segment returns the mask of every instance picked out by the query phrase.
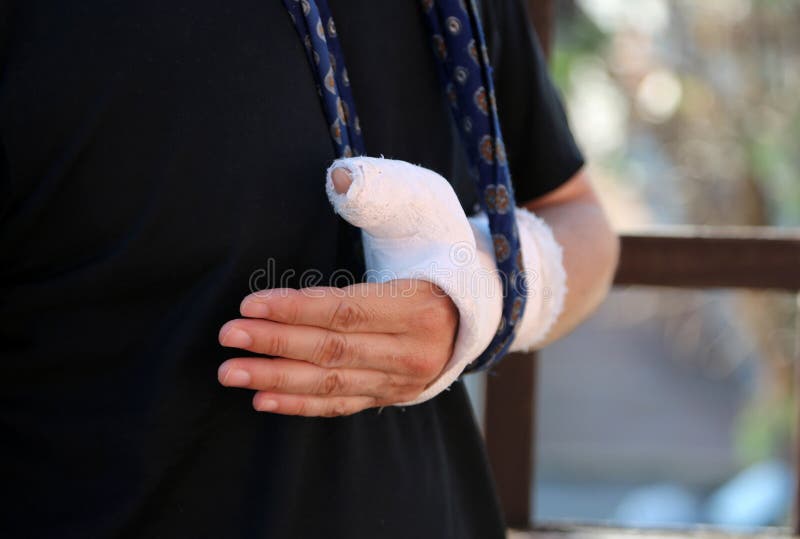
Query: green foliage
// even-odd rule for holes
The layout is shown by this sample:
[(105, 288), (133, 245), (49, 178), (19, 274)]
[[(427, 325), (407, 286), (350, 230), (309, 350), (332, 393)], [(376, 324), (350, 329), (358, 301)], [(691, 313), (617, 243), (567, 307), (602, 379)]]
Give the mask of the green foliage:
[(579, 61), (596, 55), (607, 46), (610, 36), (605, 33), (580, 10), (576, 10), (573, 16), (560, 21), (556, 38), (556, 42), (550, 62), (551, 66), (551, 73), (557, 86), (565, 93), (569, 91), (569, 74), (573, 66)]
[(769, 399), (757, 398), (744, 408), (738, 419), (734, 434), (734, 445), (737, 457), (743, 467), (762, 460), (777, 457), (791, 457), (784, 454), (787, 448), (791, 446), (793, 420), (794, 416), (794, 399)]

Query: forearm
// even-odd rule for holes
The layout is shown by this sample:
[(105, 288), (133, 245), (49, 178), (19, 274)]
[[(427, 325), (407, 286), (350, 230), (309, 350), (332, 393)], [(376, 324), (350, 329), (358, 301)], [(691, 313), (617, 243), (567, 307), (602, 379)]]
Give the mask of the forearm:
[[(450, 385), (490, 344), (501, 321), (503, 302), (500, 277), (497, 272), (495, 241), (485, 214), (466, 217), (450, 184), (433, 171), (397, 160), (357, 157), (335, 161), (329, 172), (326, 185), (329, 197), (336, 211), (350, 223), (362, 228), (367, 270), (380, 282), (390, 279), (422, 279), (434, 284), (451, 299), (459, 313), (458, 328), (449, 360), (440, 367), (437, 377), (415, 399), (399, 401), (401, 405), (415, 404), (431, 398)], [(528, 279), (528, 300), (523, 309), (512, 310), (508, 319), (519, 326), (510, 350), (530, 350), (561, 336), (578, 324), (601, 300), (608, 288), (617, 258), (617, 241), (584, 174), (578, 174), (556, 190), (529, 203), (527, 207), (535, 213), (520, 210), (516, 214), (522, 257)]]
[(528, 203), (524, 206), (532, 211), (549, 225), (557, 241), (563, 249), (563, 263), (567, 276), (567, 291), (562, 312), (544, 339), (537, 344), (535, 348), (541, 348), (568, 333), (589, 315), (601, 302), (610, 288), (619, 255), (619, 239), (612, 229), (594, 192), (584, 172), (580, 172), (561, 188), (542, 198)]

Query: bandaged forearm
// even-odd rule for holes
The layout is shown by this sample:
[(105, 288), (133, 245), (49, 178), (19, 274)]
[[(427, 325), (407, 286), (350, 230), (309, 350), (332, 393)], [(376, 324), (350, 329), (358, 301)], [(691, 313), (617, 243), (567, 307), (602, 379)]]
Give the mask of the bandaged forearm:
[[(361, 228), (368, 281), (386, 282), (398, 279), (423, 279), (433, 283), (452, 299), (459, 312), (459, 325), (452, 356), (438, 377), (415, 399), (402, 405), (416, 404), (428, 400), (450, 386), (470, 363), (480, 356), (492, 340), (501, 319), (503, 303), (503, 287), (497, 268), (487, 216), (481, 214), (467, 219), (453, 189), (445, 179), (433, 171), (398, 160), (357, 157), (337, 160), (328, 171), (327, 192), (335, 211), (353, 225)], [(566, 292), (566, 274), (563, 266), (561, 249), (546, 222), (526, 210), (518, 208), (515, 213), (524, 265), (527, 301), (524, 310), (513, 322), (518, 326), (510, 351), (528, 351), (542, 341), (561, 313)], [(346, 193), (338, 194), (333, 187), (331, 171), (341, 167), (350, 171), (352, 183)]]

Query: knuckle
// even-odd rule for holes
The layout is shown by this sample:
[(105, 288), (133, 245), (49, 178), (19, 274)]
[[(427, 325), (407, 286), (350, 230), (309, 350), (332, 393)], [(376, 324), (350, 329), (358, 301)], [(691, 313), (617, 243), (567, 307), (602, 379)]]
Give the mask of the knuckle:
[(308, 403), (305, 399), (301, 399), (296, 402), (295, 408), (295, 415), (306, 416), (309, 410)]
[(426, 383), (431, 381), (435, 379), (440, 373), (442, 371), (443, 363), (440, 364), (435, 362), (427, 362), (420, 370), (420, 379), (425, 381)]
[(294, 294), (285, 298), (285, 307), (279, 314), (282, 323), (291, 324), (291, 325), (296, 324), (299, 318), (300, 306), (299, 302), (300, 298)]
[(433, 360), (431, 356), (427, 354), (418, 353), (406, 354), (402, 359), (402, 362), (405, 370), (412, 378), (419, 380), (429, 380), (437, 375), (441, 368), (441, 364)]
[(349, 415), (353, 413), (349, 407), (346, 399), (333, 399), (330, 405), (325, 412), (328, 417), (333, 417)]
[(425, 384), (419, 380), (415, 379), (411, 377), (395, 375), (390, 388), (383, 392), (380, 397), (375, 397), (371, 406), (385, 406), (412, 400), (424, 389)]
[(408, 386), (400, 391), (398, 397), (398, 402), (406, 402), (411, 401), (417, 397), (424, 389), (424, 386), (414, 385), (412, 386)]
[(451, 309), (448, 303), (450, 298), (434, 298), (421, 306), (415, 318), (420, 328), (427, 331), (435, 332), (442, 331), (454, 324), (457, 319), (455, 309)]
[(382, 372), (381, 388), (384, 393), (388, 393), (404, 386), (405, 384), (405, 380), (401, 378), (401, 376), (394, 373), (388, 372)]
[(382, 405), (379, 398), (374, 396), (373, 397), (369, 397), (368, 403), (363, 409), (375, 408), (376, 407), (382, 406)]
[(287, 338), (279, 333), (273, 333), (264, 337), (263, 342), (263, 347), (262, 352), (268, 355), (277, 356), (284, 356), (288, 348)]
[(321, 340), (318, 346), (316, 357), (320, 364), (324, 366), (335, 365), (340, 364), (344, 358), (348, 347), (346, 338), (343, 335), (332, 332), (328, 332)]
[(331, 319), (330, 326), (334, 329), (345, 331), (353, 330), (363, 325), (367, 320), (368, 316), (364, 308), (357, 303), (342, 300), (338, 302)]
[(408, 392), (413, 391), (421, 385), (419, 381), (413, 377), (394, 373), (385, 373), (383, 386), (384, 386), (383, 394), (392, 395), (398, 400), (405, 400), (404, 398)]
[(345, 386), (345, 382), (344, 377), (340, 371), (336, 370), (330, 370), (322, 378), (319, 389), (319, 393), (326, 395), (338, 394), (342, 392)]
[(268, 376), (268, 387), (272, 389), (279, 389), (277, 390), (287, 389), (290, 385), (290, 381), (289, 374), (285, 370), (281, 369), (277, 369)]

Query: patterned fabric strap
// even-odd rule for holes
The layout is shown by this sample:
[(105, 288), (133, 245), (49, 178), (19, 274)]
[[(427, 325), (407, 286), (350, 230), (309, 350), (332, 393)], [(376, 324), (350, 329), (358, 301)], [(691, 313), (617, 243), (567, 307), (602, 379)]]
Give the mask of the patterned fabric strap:
[(504, 288), (503, 316), (493, 341), (484, 353), (470, 366), (469, 370), (485, 369), (497, 362), (506, 353), (514, 338), (517, 323), (524, 311), (527, 290), (515, 216), (515, 200), (496, 105), (492, 72), (478, 10), (474, 0), (420, 0), (429, 26), (437, 65), (454, 119), (464, 142), (471, 165), (477, 169), (477, 186), (482, 209), (487, 214), (497, 262)]
[[(343, 54), (341, 50), (334, 21), (326, 1), (302, 0), (283, 0), (305, 49), (316, 84), (323, 110), (337, 157), (348, 157), (366, 154), (359, 118), (350, 87), (350, 83)], [(344, 221), (339, 220), (344, 232), (343, 262), (363, 266), (363, 244), (360, 230)]]
[(337, 157), (350, 157), (356, 155), (366, 155), (359, 118), (357, 114), (343, 55), (338, 40), (335, 24), (325, 0), (283, 0), (291, 18), (304, 45), (315, 78)]
[[(515, 202), (496, 106), (491, 67), (476, 4), (473, 0), (420, 0), (429, 27), (437, 69), (472, 167), (476, 174), (479, 197), (482, 209), (487, 214), (504, 295), (503, 314), (497, 332), (488, 348), (466, 370), (482, 370), (490, 367), (506, 354), (514, 338), (517, 324), (525, 308), (527, 289), (514, 212)], [(338, 156), (365, 155), (361, 130), (333, 20), (326, 0), (284, 0), (305, 47), (320, 90), (323, 106)]]

